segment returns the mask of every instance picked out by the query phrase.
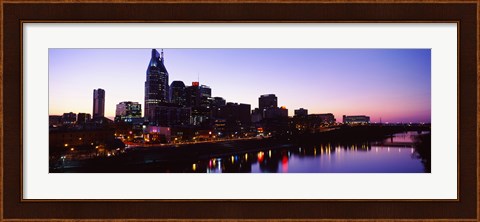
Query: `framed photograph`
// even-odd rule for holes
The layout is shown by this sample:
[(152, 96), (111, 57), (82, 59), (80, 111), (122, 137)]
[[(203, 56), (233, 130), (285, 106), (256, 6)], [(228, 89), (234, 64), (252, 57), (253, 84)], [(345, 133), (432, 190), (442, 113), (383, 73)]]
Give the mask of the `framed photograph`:
[(466, 1), (357, 2), (339, 1), (289, 2), (285, 1), (233, 2), (38, 2), (2, 1), (2, 75), (1, 220), (239, 220), (243, 219), (264, 220), (478, 220), (478, 2)]

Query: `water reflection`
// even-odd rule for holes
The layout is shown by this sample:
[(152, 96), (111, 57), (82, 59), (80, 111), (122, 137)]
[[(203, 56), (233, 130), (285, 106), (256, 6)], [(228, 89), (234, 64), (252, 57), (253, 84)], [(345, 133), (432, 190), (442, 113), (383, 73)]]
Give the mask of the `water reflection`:
[(333, 144), (329, 143), (323, 144), (296, 146), (266, 149), (256, 152), (249, 152), (238, 154), (212, 158), (207, 161), (199, 161), (192, 164), (192, 172), (221, 173), (353, 173), (357, 172), (366, 173), (403, 173), (430, 172), (429, 161), (430, 144), (426, 144), (427, 139), (420, 140), (416, 139), (418, 135), (425, 135), (425, 134), (414, 132), (397, 134), (387, 140), (373, 143), (368, 142), (352, 144)]

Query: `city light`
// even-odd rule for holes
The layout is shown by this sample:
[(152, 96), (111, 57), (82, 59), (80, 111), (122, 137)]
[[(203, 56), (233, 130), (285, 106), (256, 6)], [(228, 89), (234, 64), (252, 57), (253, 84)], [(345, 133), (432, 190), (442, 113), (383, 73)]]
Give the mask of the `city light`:
[[(143, 63), (149, 68), (141, 70), (141, 85), (125, 83), (124, 88), (132, 87), (144, 95), (140, 98), (125, 94), (124, 98), (141, 102), (115, 100), (115, 118), (105, 115), (107, 109), (112, 109), (112, 95), (119, 93), (112, 90), (107, 83), (98, 82), (98, 86), (109, 90), (106, 98), (104, 89), (93, 89), (93, 115), (79, 112), (67, 112), (62, 115), (50, 115), (50, 147), (52, 171), (76, 170), (76, 164), (87, 166), (98, 161), (98, 166), (105, 166), (103, 158), (114, 156), (108, 160), (109, 166), (98, 170), (124, 169), (127, 165), (133, 171), (140, 169), (174, 172), (202, 171), (206, 165), (207, 172), (293, 172), (298, 169), (316, 172), (334, 169), (343, 170), (340, 162), (351, 161), (351, 165), (374, 165), (376, 161), (389, 164), (395, 162), (387, 158), (403, 159), (409, 150), (402, 152), (402, 148), (411, 148), (410, 153), (414, 153), (416, 143), (408, 140), (407, 132), (429, 132), (431, 126), (408, 121), (400, 122), (382, 113), (382, 117), (392, 123), (371, 123), (370, 116), (377, 118), (382, 109), (392, 104), (375, 97), (363, 103), (368, 104), (378, 99), (385, 103), (375, 109), (348, 99), (364, 92), (360, 89), (355, 91), (338, 89), (336, 93), (322, 92), (325, 98), (336, 98), (337, 104), (345, 104), (345, 115), (326, 100), (318, 100), (316, 91), (310, 91), (308, 84), (316, 77), (312, 76), (301, 82), (302, 87), (297, 88), (287, 81), (282, 87), (271, 89), (265, 86), (258, 91), (247, 88), (236, 97), (226, 93), (240, 83), (225, 85), (213, 77), (206, 78), (205, 82), (193, 81), (176, 73), (168, 73), (164, 63), (164, 54), (153, 48)], [(363, 85), (367, 83), (355, 75), (344, 74), (350, 88), (358, 82), (363, 82), (362, 87), (373, 91)], [(425, 163), (424, 157), (409, 158), (420, 167)], [(57, 166), (55, 162), (65, 159), (65, 154), (68, 158), (67, 165)], [(390, 152), (388, 145), (399, 150), (386, 155), (385, 148)], [(135, 165), (138, 158), (151, 165)], [(277, 81), (273, 78), (266, 78), (264, 84)], [(91, 111), (91, 90), (88, 94), (88, 103)], [(256, 156), (249, 161), (248, 152)], [(317, 165), (304, 167), (312, 162)], [(330, 73), (322, 78), (328, 80)], [(367, 171), (375, 168), (364, 167)], [(251, 79), (253, 86), (257, 80)], [(399, 91), (398, 94), (411, 91)], [(252, 98), (243, 98), (244, 94)], [(57, 92), (58, 97), (64, 96)], [(395, 138), (403, 141), (398, 143)]]

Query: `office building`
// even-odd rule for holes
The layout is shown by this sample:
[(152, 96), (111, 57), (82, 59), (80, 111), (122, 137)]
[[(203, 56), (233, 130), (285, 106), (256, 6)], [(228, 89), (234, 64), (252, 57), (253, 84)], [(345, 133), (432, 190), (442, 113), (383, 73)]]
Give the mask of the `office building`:
[(265, 120), (266, 119), (272, 119), (279, 118), (288, 117), (288, 110), (286, 107), (282, 106), (283, 107), (272, 107), (265, 109), (263, 115)]
[(191, 122), (192, 109), (189, 107), (181, 107), (171, 104), (162, 104), (161, 106), (157, 106), (155, 110), (155, 114), (154, 117), (156, 120), (158, 126), (167, 127), (172, 127), (185, 126), (190, 124)]
[(276, 98), (275, 94), (267, 94), (265, 95), (261, 95), (259, 98), (259, 108), (262, 109), (273, 108), (278, 107), (277, 96)]
[(251, 106), (248, 104), (241, 104), (229, 102), (224, 106), (219, 107), (218, 116), (218, 121), (214, 124), (218, 125), (216, 123), (225, 124), (221, 126), (224, 127), (225, 133), (234, 133), (247, 132), (251, 124)]
[(211, 97), (212, 91), (210, 87), (205, 85), (201, 85), (199, 90), (200, 94), (200, 106), (207, 108), (210, 108), (211, 104)]
[(169, 83), (168, 79), (169, 75), (167, 69), (165, 68), (163, 50), (160, 55), (157, 50), (153, 49), (152, 48), (151, 59), (146, 72), (145, 91), (145, 119), (151, 122), (157, 122), (154, 118), (155, 114), (155, 108), (164, 103), (169, 102)]
[(85, 124), (89, 122), (90, 122), (91, 118), (91, 115), (87, 113), (78, 113), (77, 118), (77, 124)]
[(93, 96), (93, 109), (92, 116), (93, 114), (93, 119), (101, 119), (104, 117), (105, 107), (105, 90), (98, 88), (100, 89), (94, 89)]
[(116, 105), (116, 109), (115, 122), (133, 122), (134, 119), (141, 119), (142, 115), (142, 111), (141, 106), (142, 105), (137, 102), (126, 101), (120, 103)]
[(351, 125), (360, 124), (366, 124), (370, 123), (370, 118), (369, 116), (361, 115), (349, 116), (343, 115), (343, 123), (346, 124), (353, 124)]
[(192, 82), (192, 84), (191, 86), (187, 86), (185, 91), (186, 93), (186, 106), (189, 107), (196, 107), (200, 106), (201, 99), (200, 92), (199, 82)]
[(184, 83), (182, 82), (184, 81), (173, 81), (170, 86), (170, 97), (171, 95), (170, 101), (171, 103), (176, 105), (178, 106), (185, 107), (186, 105), (186, 88)]
[(218, 107), (226, 105), (226, 100), (221, 97), (213, 97), (212, 102), (212, 106)]
[(62, 124), (65, 125), (72, 125), (76, 123), (77, 117), (76, 113), (70, 112), (68, 113), (64, 113), (62, 116)]

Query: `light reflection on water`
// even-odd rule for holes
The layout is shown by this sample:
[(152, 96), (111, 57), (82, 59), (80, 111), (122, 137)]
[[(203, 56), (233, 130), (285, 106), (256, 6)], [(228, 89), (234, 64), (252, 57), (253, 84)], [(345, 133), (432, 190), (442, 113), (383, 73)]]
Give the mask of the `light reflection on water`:
[(386, 143), (399, 142), (403, 145), (397, 146), (372, 145), (368, 143), (341, 145), (328, 143), (304, 147), (292, 147), (276, 149), (269, 149), (257, 152), (252, 152), (211, 159), (207, 161), (200, 161), (192, 165), (193, 172), (221, 173), (232, 173), (236, 172), (253, 173), (420, 173), (424, 172), (424, 168), (420, 160), (414, 157), (415, 150), (412, 144), (406, 145), (404, 144), (413, 142), (412, 136), (417, 135), (417, 132), (407, 132), (409, 133), (396, 134), (391, 138), (384, 141)]

